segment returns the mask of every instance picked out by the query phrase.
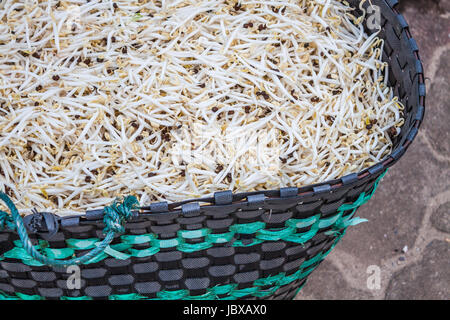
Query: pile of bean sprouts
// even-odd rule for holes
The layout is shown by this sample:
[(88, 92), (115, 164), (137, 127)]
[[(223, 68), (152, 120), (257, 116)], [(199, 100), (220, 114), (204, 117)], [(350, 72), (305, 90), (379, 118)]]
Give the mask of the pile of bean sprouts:
[(357, 172), (378, 162), (391, 151), (392, 141), (403, 123), (403, 108), (387, 82), (388, 67), (382, 60), (383, 39), (365, 33), (361, 21), (345, 1), (331, 0), (227, 0), (176, 0), (142, 1), (118, 0), (17, 1), (5, 0), (0, 3), (0, 189), (11, 197), (24, 215), (34, 208), (65, 215), (101, 208), (122, 195), (136, 195), (142, 205), (157, 201), (172, 202), (207, 196), (221, 190), (239, 192), (309, 185)]

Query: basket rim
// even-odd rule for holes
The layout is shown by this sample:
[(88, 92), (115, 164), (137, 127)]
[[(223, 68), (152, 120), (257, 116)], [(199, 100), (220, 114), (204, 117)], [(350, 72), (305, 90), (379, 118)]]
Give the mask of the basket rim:
[[(393, 165), (401, 158), (414, 140), (423, 121), (425, 110), (425, 99), (426, 93), (425, 78), (417, 45), (402, 14), (397, 10), (398, 0), (378, 0), (385, 3), (386, 7), (390, 9), (395, 14), (400, 33), (405, 32), (407, 38), (410, 43), (408, 50), (414, 55), (416, 62), (413, 82), (418, 81), (418, 107), (412, 123), (405, 134), (406, 138), (395, 146), (389, 155), (377, 163), (357, 173), (352, 173), (342, 177), (322, 182), (301, 187), (291, 187), (268, 190), (262, 190), (247, 192), (234, 193), (230, 191), (223, 191), (215, 192), (213, 197), (194, 198), (171, 203), (165, 201), (161, 202), (155, 202), (150, 205), (140, 207), (139, 213), (150, 213), (153, 215), (172, 213), (181, 213), (181, 207), (187, 204), (195, 202), (200, 203), (208, 203), (201, 206), (220, 206), (216, 200), (218, 195), (226, 194), (228, 197), (232, 197), (232, 202), (226, 204), (243, 204), (244, 199), (250, 196), (261, 195), (265, 195), (263, 201), (267, 198), (271, 199), (284, 198), (283, 194), (288, 193), (290, 197), (295, 196), (295, 197), (304, 198), (327, 192), (334, 192), (345, 186), (360, 182), (363, 180), (369, 180), (376, 177)], [(96, 210), (86, 210), (85, 213), (76, 213), (69, 215), (57, 216), (58, 221), (66, 220), (84, 218), (88, 220), (99, 220), (103, 215), (103, 209)]]

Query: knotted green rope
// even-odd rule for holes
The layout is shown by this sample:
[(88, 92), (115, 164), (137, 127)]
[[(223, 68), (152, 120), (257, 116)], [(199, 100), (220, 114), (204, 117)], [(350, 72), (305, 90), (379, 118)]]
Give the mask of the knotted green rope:
[(16, 230), (27, 253), (36, 260), (45, 265), (52, 266), (61, 266), (66, 267), (72, 265), (79, 265), (87, 262), (101, 254), (109, 245), (112, 241), (116, 233), (121, 234), (125, 232), (124, 223), (132, 217), (132, 210), (138, 208), (138, 202), (135, 196), (126, 196), (122, 203), (116, 201), (110, 206), (104, 208), (104, 216), (103, 221), (105, 225), (104, 232), (106, 235), (102, 242), (95, 248), (86, 254), (80, 257), (73, 258), (69, 260), (63, 260), (53, 259), (43, 255), (35, 249), (27, 233), (27, 231), (22, 219), (16, 207), (9, 197), (4, 193), (0, 191), (0, 198), (10, 210), (11, 216), (5, 212), (0, 210), (0, 231), (5, 229)]

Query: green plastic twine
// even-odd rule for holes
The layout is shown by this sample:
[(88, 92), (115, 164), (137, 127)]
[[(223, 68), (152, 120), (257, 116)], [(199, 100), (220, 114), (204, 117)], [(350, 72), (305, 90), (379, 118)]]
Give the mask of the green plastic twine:
[(116, 233), (125, 233), (124, 222), (130, 219), (132, 215), (132, 209), (138, 209), (138, 202), (135, 196), (126, 196), (121, 204), (117, 200), (110, 206), (104, 208), (104, 217), (103, 221), (105, 225), (104, 232), (106, 235), (102, 242), (85, 255), (67, 260), (60, 260), (46, 256), (40, 253), (36, 247), (32, 244), (22, 219), (16, 207), (9, 197), (4, 193), (0, 191), (0, 198), (10, 210), (11, 216), (5, 212), (0, 210), (0, 230), (7, 229), (16, 230), (21, 240), (23, 247), (27, 253), (37, 261), (45, 265), (52, 266), (61, 266), (66, 267), (72, 265), (79, 265), (87, 262), (95, 258), (100, 254), (104, 252), (112, 241)]

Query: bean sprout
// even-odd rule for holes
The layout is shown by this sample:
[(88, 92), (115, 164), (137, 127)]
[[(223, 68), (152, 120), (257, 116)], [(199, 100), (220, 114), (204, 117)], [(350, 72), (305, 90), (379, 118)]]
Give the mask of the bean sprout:
[(16, 1), (7, 0), (0, 3), (0, 189), (10, 195), (23, 215), (35, 208), (65, 215), (103, 207), (120, 195), (136, 195), (141, 202), (162, 201), (171, 202), (206, 196), (223, 189), (238, 192), (273, 189), (289, 186), (299, 187), (336, 178), (369, 167), (384, 158), (392, 150), (392, 138), (397, 135), (403, 122), (403, 107), (388, 86), (388, 67), (382, 62), (383, 42), (377, 34), (367, 35), (352, 9), (340, 0), (274, 0), (270, 1), (198, 0), (154, 1), (116, 0)]

